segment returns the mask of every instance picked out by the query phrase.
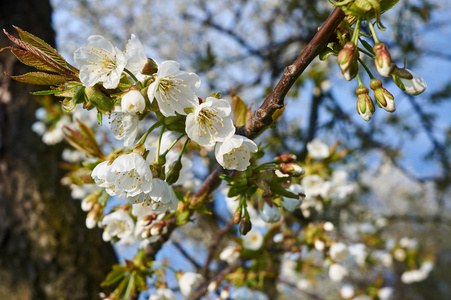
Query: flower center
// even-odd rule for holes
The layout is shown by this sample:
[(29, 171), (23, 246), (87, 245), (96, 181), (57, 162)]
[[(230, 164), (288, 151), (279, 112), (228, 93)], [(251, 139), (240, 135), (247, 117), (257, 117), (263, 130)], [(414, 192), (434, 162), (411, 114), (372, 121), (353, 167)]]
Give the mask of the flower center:
[[(110, 52), (103, 49), (104, 48), (97, 49), (93, 47), (91, 47), (89, 54), (92, 54), (94, 58), (94, 62), (88, 59), (87, 62), (98, 68), (97, 73), (99, 73), (99, 77), (103, 74), (109, 75), (113, 70), (117, 68), (117, 62), (116, 55), (114, 55)], [(94, 70), (91, 71), (94, 72)]]

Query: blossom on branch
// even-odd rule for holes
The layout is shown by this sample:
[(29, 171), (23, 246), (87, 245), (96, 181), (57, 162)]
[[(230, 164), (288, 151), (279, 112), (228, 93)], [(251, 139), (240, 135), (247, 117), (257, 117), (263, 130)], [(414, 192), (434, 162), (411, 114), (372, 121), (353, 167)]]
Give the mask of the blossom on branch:
[(234, 135), (235, 129), (232, 119), (230, 118), (231, 110), (230, 104), (225, 100), (212, 97), (208, 97), (205, 102), (196, 107), (195, 111), (187, 116), (185, 128), (188, 137), (197, 143), (202, 146), (213, 146), (217, 142), (222, 142)]
[(151, 190), (134, 195), (130, 195), (127, 199), (131, 204), (136, 204), (141, 203), (150, 207), (152, 211), (156, 213), (161, 212), (165, 212), (169, 210), (173, 210), (177, 209), (178, 200), (173, 191), (171, 187), (164, 181), (158, 178), (154, 178), (152, 181), (152, 186)]
[(116, 211), (105, 216), (102, 220), (102, 226), (104, 227), (104, 231), (102, 237), (104, 241), (110, 241), (114, 237), (119, 238), (121, 243), (129, 243), (134, 240), (133, 238), (134, 228), (134, 224), (133, 220), (127, 212), (123, 211)]
[(114, 136), (117, 140), (124, 140), (124, 146), (126, 147), (131, 146), (136, 138), (138, 131), (139, 117), (134, 113), (126, 113), (122, 111), (121, 107), (116, 106), (114, 111), (110, 113), (109, 118), (113, 120), (110, 121), (111, 127), (111, 131), (113, 132)]
[(199, 105), (198, 100), (192, 88), (200, 88), (200, 78), (195, 73), (191, 73), (180, 71), (180, 64), (175, 61), (164, 61), (159, 67), (154, 82), (148, 87), (148, 98), (152, 103), (155, 99), (157, 102), (161, 113), (165, 116), (176, 116), (176, 112), (182, 115), (186, 115), (185, 108), (194, 107)]
[(75, 64), (80, 70), (79, 77), (84, 86), (90, 87), (99, 82), (103, 82), (103, 86), (107, 89), (111, 89), (116, 88), (120, 80), (120, 78), (126, 64), (126, 59), (122, 51), (112, 45), (111, 42), (102, 36), (98, 35), (93, 35), (88, 38), (88, 44), (83, 45), (74, 52), (74, 58)]
[(215, 155), (216, 159), (221, 166), (226, 169), (233, 170), (244, 171), (250, 164), (250, 153), (255, 153), (258, 149), (257, 145), (251, 140), (245, 137), (237, 135), (235, 135), (221, 143), (217, 143), (215, 150)]

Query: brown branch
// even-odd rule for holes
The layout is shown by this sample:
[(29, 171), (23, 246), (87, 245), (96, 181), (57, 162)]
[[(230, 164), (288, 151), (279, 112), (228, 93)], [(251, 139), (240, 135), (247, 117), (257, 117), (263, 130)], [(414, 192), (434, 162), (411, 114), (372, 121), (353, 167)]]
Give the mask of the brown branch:
[(198, 271), (201, 267), (186, 251), (180, 244), (180, 243), (174, 240), (172, 242), (177, 249), (181, 252), (181, 254), (195, 266)]
[(272, 116), (276, 110), (282, 108), (284, 105), (284, 99), (289, 90), (305, 69), (313, 60), (327, 45), (331, 36), (344, 17), (344, 12), (340, 9), (335, 7), (335, 9), (322, 26), (297, 59), (290, 66), (286, 67), (282, 76), (275, 88), (267, 97), (262, 105), (255, 111), (250, 119), (246, 123), (246, 125), (238, 129), (237, 133), (252, 139), (258, 135), (262, 130), (273, 122)]
[(203, 267), (202, 270), (202, 276), (206, 279), (208, 279), (208, 276), (209, 266), (214, 256), (217, 247), (219, 243), (223, 237), (230, 229), (234, 224), (233, 219), (226, 224), (226, 226), (221, 229), (217, 234), (211, 244), (209, 248), (209, 251)]
[(241, 260), (231, 265), (219, 272), (210, 280), (206, 280), (206, 282), (201, 285), (200, 286), (190, 297), (190, 299), (198, 299), (204, 295), (208, 290), (208, 287), (211, 282), (222, 282), (225, 276), (228, 274), (233, 272), (244, 264), (245, 260)]
[(312, 299), (319, 300), (323, 299), (322, 298), (312, 293), (299, 288), (299, 287), (291, 282), (287, 281), (283, 279), (278, 278), (277, 281), (288, 286), (296, 291), (305, 295)]

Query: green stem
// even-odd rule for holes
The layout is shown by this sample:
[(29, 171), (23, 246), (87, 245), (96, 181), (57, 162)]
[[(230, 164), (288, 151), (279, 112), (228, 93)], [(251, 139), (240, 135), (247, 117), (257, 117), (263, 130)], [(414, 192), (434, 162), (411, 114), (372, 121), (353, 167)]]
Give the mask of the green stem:
[(369, 69), (360, 58), (358, 60), (360, 63), (364, 68), (368, 74), (370, 78), (371, 79), (375, 78), (374, 77)]
[(157, 145), (156, 158), (157, 163), (159, 161), (160, 151), (161, 142), (163, 133), (164, 133), (165, 126), (163, 125), (160, 132), (158, 141)]
[(368, 18), (367, 22), (368, 20), (369, 27), (375, 43), (376, 44), (380, 43), (373, 25), (371, 21)]
[(357, 47), (357, 49), (361, 52), (365, 54), (371, 58), (373, 59), (375, 58), (374, 54), (371, 53), (360, 47)]
[(142, 85), (140, 81), (136, 78), (134, 74), (129, 71), (128, 69), (124, 68), (124, 70), (135, 82), (136, 83), (137, 83), (140, 89), (142, 89)]
[(188, 137), (182, 147), (178, 160), (180, 163), (183, 154), (188, 143), (189, 143), (190, 139)]
[(161, 121), (158, 121), (147, 130), (146, 132), (140, 139), (137, 143), (137, 145), (140, 144), (144, 144), (145, 141), (147, 137), (153, 130), (157, 128), (163, 124), (163, 121), (159, 120)]
[(170, 146), (163, 154), (165, 157), (167, 154), (175, 145), (184, 135), (185, 137), (185, 134), (183, 134), (179, 136)]
[(358, 45), (358, 41), (360, 32), (361, 21), (360, 18), (358, 18), (354, 29), (353, 35), (351, 41), (356, 45)]
[(358, 73), (357, 76), (356, 75), (359, 85), (360, 86), (364, 86), (362, 81), (361, 80), (360, 76)]

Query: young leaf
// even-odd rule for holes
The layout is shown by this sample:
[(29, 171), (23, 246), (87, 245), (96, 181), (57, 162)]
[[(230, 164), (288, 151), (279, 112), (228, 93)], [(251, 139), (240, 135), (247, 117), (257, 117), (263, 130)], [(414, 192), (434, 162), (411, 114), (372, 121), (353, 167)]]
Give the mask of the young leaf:
[(245, 125), (246, 122), (247, 110), (246, 104), (244, 102), (239, 96), (235, 94), (231, 88), (230, 87), (230, 92), (232, 99), (232, 108), (235, 121), (235, 126), (241, 126)]
[(59, 73), (59, 70), (54, 68), (50, 65), (44, 63), (35, 55), (28, 51), (20, 49), (14, 48), (9, 48), (14, 55), (15, 55), (17, 59), (26, 65), (32, 66), (33, 67), (39, 70)]
[(17, 81), (18, 81), (30, 84), (41, 85), (58, 85), (67, 82), (67, 78), (63, 76), (60, 75), (50, 74), (42, 72), (32, 72), (16, 76), (12, 76), (7, 74), (7, 76)]

